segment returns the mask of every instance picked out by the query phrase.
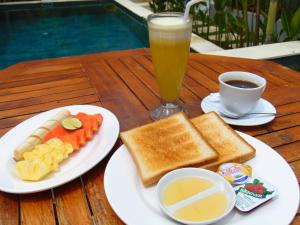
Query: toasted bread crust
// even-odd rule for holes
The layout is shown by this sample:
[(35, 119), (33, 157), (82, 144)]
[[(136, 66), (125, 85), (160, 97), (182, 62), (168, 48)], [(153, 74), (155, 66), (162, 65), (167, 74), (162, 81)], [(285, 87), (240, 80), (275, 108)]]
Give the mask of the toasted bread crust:
[[(214, 112), (211, 112), (192, 119), (192, 121), (199, 131), (203, 135), (207, 142), (209, 142), (219, 154), (219, 159), (212, 163), (202, 167), (211, 170), (217, 170), (218, 166), (223, 163), (228, 162), (235, 162), (240, 163), (250, 159), (255, 156), (256, 150), (247, 142), (239, 135), (227, 124), (220, 118), (218, 114)], [(216, 127), (205, 127), (204, 123), (208, 121), (201, 122), (207, 117), (213, 117), (213, 119), (217, 123)], [(230, 133), (229, 135), (234, 138), (230, 139), (226, 139), (226, 137), (220, 133), (222, 130)], [(214, 136), (219, 134), (219, 137), (212, 138), (208, 137), (209, 132), (213, 132)], [(229, 149), (223, 149), (226, 145)], [(221, 148), (220, 145), (221, 142), (223, 145)], [(219, 142), (218, 144), (218, 138), (221, 139)]]
[(148, 186), (154, 183), (160, 179), (160, 177), (169, 171), (178, 168), (188, 166), (201, 166), (218, 158), (217, 153), (206, 143), (201, 135), (183, 113), (180, 113), (162, 120), (158, 121), (121, 133), (121, 139), (129, 151), (137, 167), (139, 173), (144, 185)]

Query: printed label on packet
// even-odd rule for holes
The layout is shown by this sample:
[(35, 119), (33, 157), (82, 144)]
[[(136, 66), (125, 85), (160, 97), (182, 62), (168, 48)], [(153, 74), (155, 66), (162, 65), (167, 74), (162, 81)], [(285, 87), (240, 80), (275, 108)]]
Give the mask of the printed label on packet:
[(252, 175), (252, 169), (250, 166), (242, 164), (236, 163), (224, 163), (226, 164), (222, 164), (218, 169), (217, 172), (233, 185), (239, 185), (248, 182), (248, 180)]
[(247, 183), (234, 187), (235, 190), (237, 195), (236, 198), (236, 202), (235, 207), (239, 210), (245, 212), (247, 212), (257, 207), (277, 195), (277, 189), (264, 180), (260, 178), (250, 178)]

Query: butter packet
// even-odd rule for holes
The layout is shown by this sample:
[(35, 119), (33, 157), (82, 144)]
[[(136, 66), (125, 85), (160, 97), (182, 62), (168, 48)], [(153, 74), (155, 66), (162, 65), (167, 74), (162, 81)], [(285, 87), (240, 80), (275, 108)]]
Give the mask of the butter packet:
[(239, 210), (243, 212), (247, 212), (255, 208), (264, 203), (272, 198), (277, 195), (277, 189), (273, 186), (264, 180), (260, 178), (250, 178), (247, 183), (234, 187), (234, 188), (236, 192), (236, 202), (235, 207)]
[(236, 163), (224, 163), (218, 168), (217, 173), (224, 177), (227, 181), (233, 185), (240, 185), (245, 183), (248, 182), (249, 178), (251, 178), (252, 174), (252, 168), (248, 165)]

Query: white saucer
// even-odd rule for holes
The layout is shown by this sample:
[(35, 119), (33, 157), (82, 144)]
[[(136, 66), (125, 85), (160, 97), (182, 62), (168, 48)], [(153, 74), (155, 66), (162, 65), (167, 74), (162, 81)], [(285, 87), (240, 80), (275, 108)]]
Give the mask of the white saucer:
[[(217, 113), (223, 118), (225, 122), (232, 125), (245, 126), (255, 126), (265, 124), (273, 120), (276, 117), (273, 115), (262, 115), (254, 114), (245, 116), (241, 118), (235, 119), (224, 117), (220, 115), (219, 111), (221, 107), (221, 104), (219, 99), (219, 95), (220, 94), (216, 93), (215, 94), (211, 94), (204, 98), (201, 103), (201, 107), (203, 111), (203, 112), (207, 113), (213, 111)], [(271, 103), (266, 100), (261, 98), (258, 102), (256, 106), (251, 112), (261, 112), (259, 113), (265, 112), (276, 113), (276, 109), (275, 108)]]

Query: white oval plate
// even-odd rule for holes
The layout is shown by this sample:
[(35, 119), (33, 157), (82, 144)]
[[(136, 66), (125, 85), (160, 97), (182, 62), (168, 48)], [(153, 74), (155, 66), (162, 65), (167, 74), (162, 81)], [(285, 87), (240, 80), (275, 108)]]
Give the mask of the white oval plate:
[[(114, 145), (119, 135), (119, 123), (115, 115), (108, 110), (97, 106), (89, 105), (74, 105), (54, 109), (37, 115), (19, 124), (4, 135), (0, 140), (0, 190), (5, 192), (22, 194), (42, 191), (59, 186), (78, 177), (89, 170), (102, 160), (110, 151)], [(86, 145), (77, 152), (73, 154), (60, 165), (59, 170), (52, 173), (40, 181), (34, 182), (24, 181), (19, 178), (15, 170), (15, 162), (12, 157), (14, 149), (28, 136), (43, 123), (57, 113), (61, 109), (68, 109), (73, 114), (80, 112), (91, 114), (101, 113), (103, 117), (103, 121), (102, 125), (91, 141), (87, 142)]]
[[(299, 202), (299, 188), (297, 180), (292, 170), (286, 161), (270, 147), (257, 139), (245, 134), (239, 132), (239, 134), (255, 148), (257, 152), (256, 157), (246, 163), (253, 167), (253, 176), (263, 178), (278, 188), (278, 196), (251, 212), (247, 213), (240, 213), (235, 209), (227, 216), (216, 224), (221, 225), (248, 225), (261, 224), (286, 225), (290, 223), (294, 217), (297, 211)], [(152, 225), (157, 224), (161, 225), (178, 224), (166, 216), (160, 209), (155, 187), (145, 188), (140, 179), (134, 163), (126, 147), (123, 144), (114, 154), (109, 161), (105, 171), (104, 180), (104, 186), (107, 198), (110, 204), (119, 217), (127, 224), (132, 225)]]
[[(255, 114), (249, 115), (236, 119), (228, 118), (221, 115), (218, 111), (219, 111), (221, 107), (221, 105), (220, 101), (215, 99), (215, 95), (218, 96), (218, 93), (216, 93), (212, 95), (209, 95), (203, 99), (201, 103), (201, 107), (204, 113), (208, 113), (209, 112), (214, 111), (219, 114), (225, 122), (232, 125), (243, 126), (256, 126), (260, 125), (265, 124), (273, 120), (276, 117), (273, 115), (261, 115)], [(276, 109), (275, 108), (271, 103), (266, 100), (261, 98), (258, 102), (254, 109), (250, 112), (271, 113), (276, 113)], [(210, 100), (213, 95), (213, 100)]]

